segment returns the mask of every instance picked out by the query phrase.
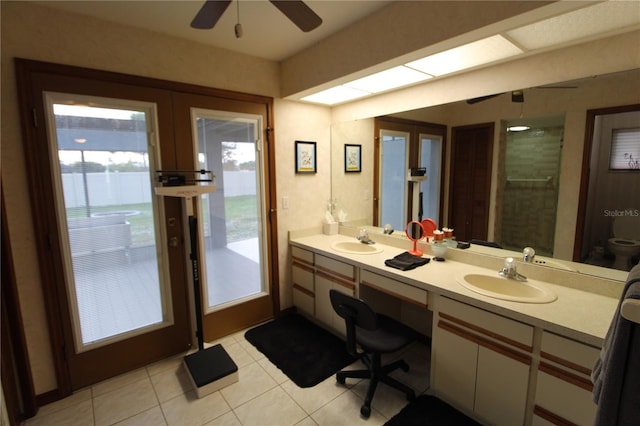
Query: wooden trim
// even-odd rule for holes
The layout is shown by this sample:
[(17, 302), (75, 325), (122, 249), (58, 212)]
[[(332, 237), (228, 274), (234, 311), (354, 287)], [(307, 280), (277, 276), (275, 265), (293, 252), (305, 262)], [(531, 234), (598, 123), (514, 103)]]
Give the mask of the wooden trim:
[(486, 335), (494, 339), (502, 342), (511, 346), (524, 350), (528, 352), (533, 352), (533, 347), (524, 344), (486, 329), (452, 316), (442, 312), (438, 314), (442, 318), (458, 324), (464, 327)]
[(541, 357), (545, 358), (551, 361), (576, 371), (587, 376), (591, 376), (592, 370), (588, 368), (564, 359), (543, 351), (541, 351)]
[(322, 271), (316, 271), (316, 276), (319, 276), (327, 280), (344, 287), (351, 290), (351, 291), (355, 290), (355, 284), (341, 280), (332, 275), (326, 273)]
[[(327, 278), (329, 278), (328, 275), (330, 275), (337, 278), (342, 278), (346, 280), (351, 283), (355, 283), (355, 277), (353, 276), (348, 276), (337, 272), (331, 269), (321, 266), (316, 265), (316, 274), (318, 274)], [(355, 284), (354, 287), (355, 289)]]
[(552, 376), (579, 387), (590, 392), (594, 391), (593, 390), (593, 384), (590, 380), (560, 369), (557, 367), (542, 361), (539, 365), (539, 371), (541, 371)]
[(389, 295), (393, 297), (412, 304), (425, 309), (428, 307), (428, 304), (424, 304), (417, 301), (408, 297), (388, 290), (384, 288), (371, 283), (366, 281), (361, 281), (360, 284), (369, 287), (378, 291)]
[(296, 290), (297, 290), (306, 295), (310, 297), (315, 298), (315, 293), (314, 293), (307, 289), (295, 283), (293, 285), (293, 289)]
[(565, 419), (550, 411), (535, 404), (534, 409), (534, 415), (535, 415), (555, 425), (560, 426), (578, 426), (578, 425)]
[(531, 367), (532, 361), (531, 357), (518, 352), (489, 340), (483, 337), (469, 332), (452, 324), (440, 320), (438, 323), (438, 327), (484, 347), (508, 357)]
[(294, 267), (294, 266), (308, 272), (314, 273), (315, 272), (313, 268), (307, 263), (299, 260), (300, 259), (294, 259), (291, 266)]
[(573, 261), (577, 262), (581, 262), (585, 225), (585, 221), (590, 174), (590, 167), (592, 144), (593, 135), (596, 116), (620, 113), (640, 110), (640, 104), (629, 105), (588, 110), (586, 112), (586, 120), (584, 136), (582, 165), (578, 207), (574, 242), (573, 257)]
[(2, 384), (6, 414), (11, 424), (20, 424), (22, 420), (35, 416), (38, 410), (33, 380), (24, 328), (13, 262), (13, 256), (10, 241), (10, 233), (7, 221), (6, 208), (3, 186), (0, 190), (1, 204), (1, 253), (2, 264), (1, 273), (1, 317), (0, 321), (1, 327), (1, 368)]

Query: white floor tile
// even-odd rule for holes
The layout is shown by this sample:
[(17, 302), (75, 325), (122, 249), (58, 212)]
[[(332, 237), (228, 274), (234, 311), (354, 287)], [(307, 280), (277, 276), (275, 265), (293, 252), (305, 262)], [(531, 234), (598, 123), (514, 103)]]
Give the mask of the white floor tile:
[(169, 426), (200, 426), (217, 418), (231, 411), (232, 410), (219, 392), (215, 392), (198, 399), (194, 390), (162, 403), (161, 406), (166, 420)]
[(236, 408), (234, 411), (243, 425), (282, 426), (294, 425), (303, 419), (308, 416), (301, 407), (285, 392), (280, 387), (276, 387)]

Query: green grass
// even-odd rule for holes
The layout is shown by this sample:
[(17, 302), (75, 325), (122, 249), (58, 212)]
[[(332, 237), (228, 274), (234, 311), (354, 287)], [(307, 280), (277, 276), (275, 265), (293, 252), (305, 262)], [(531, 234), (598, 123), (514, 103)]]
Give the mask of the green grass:
[[(257, 212), (257, 200), (256, 196), (225, 197), (225, 208), (228, 243), (257, 237), (258, 233)], [(153, 216), (151, 203), (119, 205), (91, 207), (91, 214), (118, 212), (138, 212), (125, 218), (131, 225), (133, 246), (148, 245), (154, 243)], [(86, 207), (67, 208), (67, 218), (73, 218), (87, 217)]]

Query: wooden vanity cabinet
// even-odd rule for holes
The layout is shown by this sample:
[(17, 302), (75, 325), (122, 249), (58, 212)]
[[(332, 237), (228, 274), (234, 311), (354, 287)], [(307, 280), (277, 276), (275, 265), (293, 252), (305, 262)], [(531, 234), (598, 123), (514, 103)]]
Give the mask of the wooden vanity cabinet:
[(479, 419), (490, 424), (511, 426), (525, 424), (529, 378), (531, 373), (534, 330), (531, 326), (440, 296), (437, 301), (432, 344), (432, 385), (435, 392), (453, 405)]
[(353, 265), (321, 255), (315, 254), (315, 318), (332, 329), (344, 335), (346, 333), (344, 320), (336, 314), (331, 304), (329, 292), (332, 288), (342, 292), (353, 296), (355, 292), (357, 280), (357, 268)]
[(593, 424), (597, 406), (592, 400), (593, 386), (590, 377), (592, 369), (599, 355), (600, 349), (545, 331), (543, 333), (540, 354), (540, 363), (538, 368), (532, 426), (553, 425), (582, 425), (589, 426)]
[(291, 265), (292, 271), (293, 297), (293, 303), (297, 310), (309, 316), (315, 316), (315, 286), (314, 253), (308, 250), (302, 249), (291, 245), (291, 251), (292, 261)]

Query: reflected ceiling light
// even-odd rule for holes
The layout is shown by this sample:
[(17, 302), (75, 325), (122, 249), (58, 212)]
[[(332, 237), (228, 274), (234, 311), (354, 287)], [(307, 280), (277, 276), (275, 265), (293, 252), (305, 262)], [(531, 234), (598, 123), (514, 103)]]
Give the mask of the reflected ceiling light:
[(370, 75), (344, 84), (344, 86), (372, 93), (377, 93), (405, 86), (432, 78), (434, 76), (403, 66), (399, 66)]
[(407, 66), (434, 76), (439, 76), (486, 64), (518, 55), (523, 53), (523, 51), (505, 38), (499, 35), (496, 35), (473, 42), (405, 64)]
[(82, 144), (86, 143), (87, 139), (85, 138), (76, 138), (73, 140), (77, 143)]
[(507, 128), (507, 131), (510, 132), (519, 132), (523, 131), (530, 130), (530, 126), (524, 125), (515, 125)]
[(310, 102), (319, 103), (329, 105), (331, 105), (352, 100), (370, 95), (371, 93), (343, 86), (337, 86), (305, 97), (301, 99)]

